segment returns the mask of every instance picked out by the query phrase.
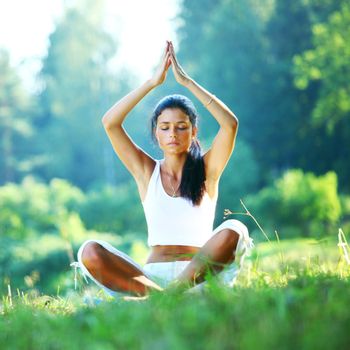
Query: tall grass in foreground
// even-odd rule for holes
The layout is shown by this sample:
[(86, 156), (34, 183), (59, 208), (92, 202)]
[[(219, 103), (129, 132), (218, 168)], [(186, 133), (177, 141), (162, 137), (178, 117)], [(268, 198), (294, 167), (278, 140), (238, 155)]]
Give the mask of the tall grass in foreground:
[(135, 302), (120, 299), (104, 302), (95, 307), (90, 307), (83, 302), (81, 292), (73, 292), (68, 296), (41, 296), (34, 292), (25, 294), (9, 287), (8, 294), (3, 296), (0, 308), (0, 347), (6, 349), (184, 349), (347, 349), (350, 339), (350, 292), (350, 279), (349, 248), (344, 234), (340, 229), (337, 239), (326, 240), (302, 239), (268, 242), (259, 244), (245, 265), (235, 287), (230, 289), (218, 283), (217, 278), (211, 278), (201, 294), (181, 293), (175, 289), (164, 293), (153, 293), (147, 300)]
[(21, 296), (12, 296), (12, 306), (5, 300), (0, 321), (0, 345), (6, 349), (182, 349), (346, 349), (349, 343), (350, 315), (348, 308), (350, 301), (348, 271), (343, 271), (343, 277), (325, 272), (312, 262), (308, 269), (291, 266), (288, 272), (280, 275), (251, 273), (249, 286), (239, 285), (233, 289), (226, 288), (211, 280), (202, 296), (175, 292), (160, 294), (152, 294), (148, 300), (137, 302), (116, 301), (103, 303), (96, 307), (86, 307), (77, 295), (66, 298), (27, 295)]

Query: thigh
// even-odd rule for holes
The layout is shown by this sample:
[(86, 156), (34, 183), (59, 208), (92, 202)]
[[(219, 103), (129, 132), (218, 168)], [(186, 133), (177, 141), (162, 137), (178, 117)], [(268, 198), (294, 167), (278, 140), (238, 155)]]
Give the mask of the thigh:
[(96, 243), (103, 247), (105, 249), (112, 254), (120, 258), (127, 263), (141, 270), (142, 270), (142, 266), (137, 263), (128, 255), (125, 253), (114, 247), (109, 243), (105, 241), (101, 240), (86, 240), (81, 246), (78, 251), (77, 258), (78, 256), (78, 261), (81, 262), (82, 260), (82, 254), (84, 250), (85, 247), (90, 243)]
[(87, 277), (90, 279), (109, 294), (114, 296), (118, 294), (118, 293), (108, 288), (101, 283), (92, 275), (83, 262), (82, 255), (84, 250), (89, 243), (97, 243), (114, 256), (121, 262), (121, 266), (124, 266), (128, 270), (132, 269), (136, 269), (143, 275), (150, 279), (152, 279), (148, 275), (139, 264), (134, 261), (130, 256), (114, 247), (107, 242), (100, 240), (88, 240), (83, 243), (79, 249), (77, 254), (78, 262), (81, 271), (86, 281), (87, 281)]

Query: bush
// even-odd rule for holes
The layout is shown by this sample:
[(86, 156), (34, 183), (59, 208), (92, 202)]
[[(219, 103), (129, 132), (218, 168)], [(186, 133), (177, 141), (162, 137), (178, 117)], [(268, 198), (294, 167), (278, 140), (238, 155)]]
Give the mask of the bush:
[(341, 195), (340, 197), (341, 207), (342, 216), (341, 217), (341, 228), (342, 228), (344, 232), (350, 233), (350, 196), (345, 195)]
[(273, 185), (265, 188), (255, 195), (248, 196), (246, 200), (249, 209), (252, 213), (263, 226), (271, 232), (277, 230), (281, 237), (290, 236), (306, 236), (320, 237), (332, 233), (336, 233), (337, 229), (336, 225), (339, 221), (341, 212), (340, 200), (337, 191), (337, 175), (333, 172), (329, 172), (322, 176), (317, 177), (311, 173), (304, 173), (300, 170), (289, 170), (281, 178), (276, 180)]
[(27, 237), (34, 236), (38, 233), (56, 233), (62, 223), (67, 220), (72, 213), (84, 199), (84, 194), (77, 188), (71, 185), (66, 180), (54, 179), (47, 185), (38, 182), (30, 177), (26, 177), (21, 184), (10, 184), (0, 187), (0, 202), (2, 207), (0, 213), (0, 232), (4, 236), (20, 239)]
[(120, 234), (124, 236), (129, 233), (136, 233), (145, 238), (147, 233), (146, 223), (136, 186), (131, 183), (117, 187), (107, 186), (98, 191), (92, 191), (87, 194), (85, 201), (78, 211), (87, 229), (91, 229), (101, 232), (112, 232)]

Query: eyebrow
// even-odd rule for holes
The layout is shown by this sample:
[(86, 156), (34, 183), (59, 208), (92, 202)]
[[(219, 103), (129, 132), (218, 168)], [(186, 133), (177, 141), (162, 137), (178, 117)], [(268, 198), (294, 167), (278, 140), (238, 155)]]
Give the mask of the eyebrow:
[[(177, 124), (182, 124), (180, 123), (186, 124), (189, 122), (187, 121), (178, 121), (174, 123)], [(162, 121), (160, 122), (158, 123), (160, 124), (170, 124), (173, 122)]]

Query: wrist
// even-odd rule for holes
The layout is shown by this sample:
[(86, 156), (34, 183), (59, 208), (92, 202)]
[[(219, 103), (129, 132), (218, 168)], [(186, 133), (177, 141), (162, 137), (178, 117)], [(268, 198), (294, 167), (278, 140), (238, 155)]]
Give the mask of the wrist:
[(156, 83), (153, 79), (149, 79), (147, 80), (146, 80), (145, 84), (151, 89), (152, 89), (158, 86), (160, 84)]
[(187, 88), (190, 88), (194, 81), (190, 78), (188, 77), (184, 82), (182, 85)]

